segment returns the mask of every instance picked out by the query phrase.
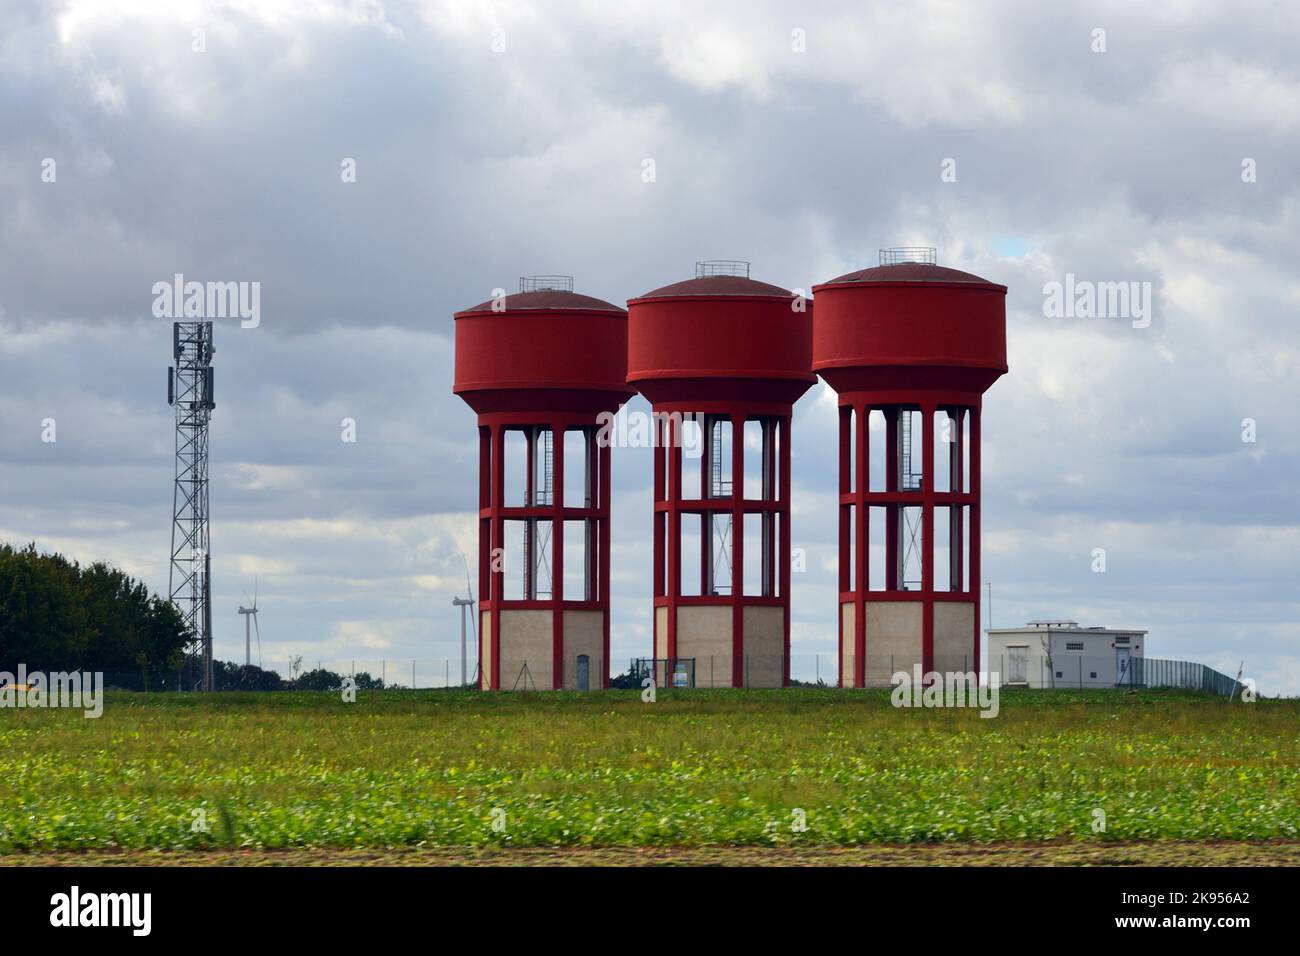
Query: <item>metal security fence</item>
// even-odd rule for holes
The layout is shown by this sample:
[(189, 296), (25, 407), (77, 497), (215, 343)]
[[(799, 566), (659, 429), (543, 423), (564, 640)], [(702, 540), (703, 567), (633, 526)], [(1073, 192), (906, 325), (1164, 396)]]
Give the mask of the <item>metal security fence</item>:
[[(858, 659), (850, 654), (841, 659), (835, 654), (820, 655), (810, 664), (800, 659), (801, 655), (791, 655), (791, 682), (845, 687), (888, 688), (897, 684), (897, 675), (904, 674), (910, 680), (923, 680), (925, 676), (920, 655), (914, 653), (869, 655), (862, 661), (860, 685), (858, 674)], [(929, 671), (941, 673), (974, 674), (981, 683), (986, 681), (978, 660), (970, 655), (935, 655), (930, 664)], [(810, 682), (804, 675), (811, 669), (815, 678)]]
[[(968, 655), (935, 656), (929, 669), (942, 674), (976, 674), (980, 682), (1031, 689), (1176, 688), (1229, 697), (1243, 687), (1235, 679), (1197, 662), (1135, 657), (1029, 654), (990, 654), (982, 664)], [(334, 690), (350, 677), (357, 690), (415, 690), (476, 688), (480, 685), (477, 661), (466, 662), (463, 682), (460, 659), (296, 659), (246, 667), (223, 661), (213, 662), (215, 691), (283, 690)], [(640, 687), (647, 676), (660, 688), (698, 689), (740, 687), (759, 689), (783, 687), (786, 661), (779, 655), (742, 655), (738, 660), (727, 654), (672, 658), (630, 658), (624, 669), (595, 656), (571, 655), (559, 660), (559, 685), (566, 690), (600, 690), (605, 684), (607, 669), (610, 687)], [(789, 656), (789, 687), (889, 688), (901, 672), (911, 679), (924, 678), (918, 654), (870, 655), (864, 662), (859, 686), (857, 660), (830, 652), (812, 653), (797, 652)], [(151, 691), (199, 690), (200, 670), (187, 666), (176, 672), (147, 668), (103, 671), (104, 687)], [(551, 658), (503, 656), (498, 666), (501, 690), (542, 691), (555, 687), (556, 662)]]
[[(245, 666), (223, 661), (214, 661), (213, 689), (217, 691), (246, 690), (329, 690), (340, 686), (344, 678), (351, 678), (358, 689), (440, 689), (478, 686), (477, 663), (471, 659), (466, 666), (463, 682), (460, 659), (299, 659), (264, 661), (259, 665)], [(191, 691), (200, 689), (200, 671), (187, 661), (179, 670), (162, 675), (143, 675), (134, 669), (105, 672), (105, 686), (135, 690)]]
[[(286, 689), (332, 689), (349, 676), (358, 689), (420, 690), (437, 689), (478, 688), (480, 683), (479, 663), (472, 659), (465, 662), (462, 681), (462, 662), (458, 659), (357, 659), (312, 660), (304, 659), (285, 662), (265, 662), (263, 669), (277, 676)], [(571, 690), (600, 690), (607, 665), (602, 657), (582, 654), (564, 656), (557, 662), (551, 657), (519, 657), (504, 653), (498, 667), (501, 689), (523, 691), (552, 690), (558, 669), (560, 687)], [(225, 682), (218, 676), (216, 689), (268, 689), (248, 686), (239, 679), (242, 668), (230, 674)]]
[[(736, 658), (725, 653), (684, 658), (633, 658), (628, 674), (638, 682), (653, 674), (657, 687), (726, 688), (737, 686), (757, 689), (782, 687), (786, 660), (780, 655), (748, 654)], [(854, 658), (847, 658), (842, 662), (835, 653), (793, 653), (789, 659), (789, 686), (836, 687), (853, 687)], [(913, 677), (915, 667), (919, 666), (919, 657), (911, 655), (881, 655), (867, 659), (864, 687), (892, 687), (895, 675), (901, 672)], [(979, 669), (970, 656), (935, 657), (932, 669), (941, 672), (978, 673)]]
[(647, 678), (651, 678), (657, 687), (691, 688), (696, 686), (695, 658), (666, 658), (657, 659), (644, 658), (632, 660), (628, 673), (633, 686), (641, 686)]
[(299, 683), (315, 675), (317, 681), (336, 675), (352, 677), (357, 684), (371, 689), (379, 687), (393, 689), (434, 689), (477, 685), (476, 661), (471, 658), (465, 666), (465, 681), (461, 680), (462, 668), (460, 659), (352, 659), (314, 660), (305, 658), (301, 660), (269, 663), (264, 666), (275, 671), (285, 680)]
[(1145, 658), (1137, 658), (1132, 661), (1132, 675), (1131, 686), (1149, 688), (1171, 687), (1194, 690), (1221, 696), (1230, 696), (1242, 690), (1242, 684), (1235, 679), (1205, 665), (1193, 662)]

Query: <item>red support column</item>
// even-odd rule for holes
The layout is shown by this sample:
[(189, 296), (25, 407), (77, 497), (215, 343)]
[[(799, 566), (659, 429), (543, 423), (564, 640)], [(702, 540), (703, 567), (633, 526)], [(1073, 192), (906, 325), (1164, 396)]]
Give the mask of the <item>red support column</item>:
[(491, 571), (492, 531), (494, 524), (492, 517), (494, 502), (492, 495), (493, 457), (493, 431), (490, 427), (480, 426), (479, 517), (477, 524), (478, 546), (478, 607), (474, 611), (477, 615), (475, 631), (478, 645), (475, 650), (479, 665), (479, 678), (480, 690), (486, 686), (486, 676), (482, 671), (484, 644), (490, 640), (490, 635), (486, 633), (483, 624), (486, 610), (489, 621), (494, 616), (491, 612), (495, 596)]
[[(848, 508), (843, 502), (843, 497), (853, 492), (850, 481), (850, 458), (853, 438), (851, 429), (852, 409), (850, 405), (840, 405), (839, 410), (839, 495), (837, 501), (839, 524), (838, 538), (839, 554), (837, 585), (837, 606), (839, 626), (837, 631), (838, 661), (837, 686), (843, 686), (845, 655), (843, 617), (843, 593), (852, 590), (852, 583), (849, 579), (851, 555), (850, 544), (850, 525)], [(854, 665), (856, 676), (856, 661)]]
[(744, 557), (743, 552), (744, 514), (743, 507), (744, 487), (744, 443), (743, 438), (745, 415), (732, 413), (728, 418), (731, 426), (732, 447), (731, 478), (731, 543), (732, 561), (730, 595), (732, 607), (733, 641), (733, 687), (743, 687), (747, 683), (746, 652), (744, 637), (743, 566)]
[[(899, 506), (891, 501), (886, 508), (886, 589), (892, 591), (898, 590), (901, 586), (898, 567), (900, 542), (899, 537)], [(889, 493), (898, 493), (900, 485), (899, 477), (900, 459), (898, 445), (899, 436), (898, 409), (887, 407), (884, 411), (886, 422), (886, 472), (884, 488)]]
[(934, 670), (934, 552), (935, 548), (934, 531), (935, 492), (934, 469), (934, 426), (935, 406), (931, 403), (921, 403), (920, 410), (922, 425), (922, 484), (921, 488), (922, 506), (922, 588), (921, 592), (923, 616), (922, 631), (922, 673), (927, 674)]
[(598, 479), (593, 488), (593, 493), (597, 495), (599, 504), (598, 531), (599, 538), (598, 555), (598, 570), (596, 588), (593, 593), (598, 595), (603, 614), (603, 631), (602, 635), (604, 660), (601, 670), (602, 688), (608, 689), (610, 664), (610, 642), (611, 590), (610, 585), (611, 499), (612, 485), (611, 478), (612, 449), (607, 445), (595, 449), (595, 457), (599, 458)]
[[(707, 595), (715, 590), (710, 584), (716, 585), (712, 571), (713, 515), (711, 511), (705, 510), (698, 517), (700, 528), (699, 548), (700, 552), (699, 561), (700, 577), (698, 594)], [(708, 429), (717, 427), (716, 421), (710, 426), (710, 420), (706, 415), (704, 429), (703, 453), (700, 460), (700, 500), (706, 509), (712, 507), (712, 484), (711, 480), (713, 467), (712, 444), (712, 433)]]
[[(585, 527), (585, 535), (589, 551), (586, 556), (587, 569), (590, 579), (584, 597), (601, 603), (603, 574), (600, 569), (601, 556), (605, 550), (601, 542), (602, 526), (601, 516), (608, 514), (609, 508), (601, 488), (601, 465), (603, 450), (598, 438), (599, 430), (591, 427), (585, 433), (584, 441), (587, 470), (584, 507), (595, 510), (595, 517), (589, 518)], [(607, 623), (609, 619), (609, 609), (607, 603), (602, 603)]]
[(855, 452), (857, 465), (854, 473), (855, 487), (855, 557), (854, 561), (855, 625), (854, 645), (855, 649), (855, 687), (865, 687), (867, 671), (866, 595), (869, 585), (869, 512), (867, 495), (870, 486), (869, 439), (869, 406), (855, 404), (853, 409), (856, 416)]
[(779, 579), (778, 592), (783, 604), (784, 619), (783, 670), (783, 686), (789, 686), (790, 677), (791, 625), (790, 596), (792, 539), (790, 498), (791, 494), (792, 458), (791, 440), (792, 428), (792, 415), (784, 415), (773, 426), (779, 438), (779, 473), (777, 482), (773, 487), (776, 498), (780, 524), (776, 554), (771, 559)]
[(982, 589), (980, 575), (981, 566), (980, 555), (981, 536), (980, 527), (981, 490), (980, 465), (981, 431), (980, 425), (981, 407), (977, 406), (970, 409), (969, 475), (970, 479), (970, 537), (969, 544), (970, 582), (974, 595), (974, 621), (973, 625), (974, 669), (979, 668), (981, 642), (979, 614)]
[(492, 432), (491, 427), (479, 426), (479, 506), (481, 510), (490, 506), (491, 500)]
[(552, 629), (552, 688), (558, 690), (563, 689), (565, 659), (564, 636), (564, 506), (565, 460), (564, 424), (559, 421), (552, 421), (551, 428), (554, 468), (551, 506), (552, 522), (552, 562), (551, 599), (553, 624)]
[(491, 592), (493, 596), (489, 640), (490, 664), (488, 672), (481, 675), (487, 689), (500, 689), (500, 651), (501, 603), (504, 597), (504, 523), (501, 516), (504, 500), (504, 428), (500, 425), (492, 425), (492, 501), (490, 522), (491, 534), (491, 551), (489, 557), (492, 579)]
[(677, 656), (677, 616), (678, 598), (681, 593), (681, 542), (680, 525), (682, 453), (680, 419), (676, 416), (668, 416), (666, 424), (668, 440), (667, 508), (666, 512), (668, 540), (667, 625), (666, 656), (671, 660)]
[[(959, 593), (966, 590), (963, 583), (967, 565), (965, 550), (964, 504), (953, 504), (949, 509), (950, 523), (949, 546), (953, 571), (950, 589)], [(965, 452), (964, 429), (965, 409), (954, 409), (949, 419), (953, 441), (949, 457), (950, 491), (957, 495), (964, 493), (963, 473)]]
[[(479, 497), (479, 520), (477, 524), (479, 543), (478, 589), (479, 617), (477, 632), (481, 635), (481, 617), (485, 601), (490, 601), (492, 597), (489, 555), (491, 550), (492, 468), (492, 428), (480, 426)], [(484, 522), (486, 518), (487, 523), (485, 532)], [(481, 655), (481, 645), (477, 650)]]
[[(667, 594), (666, 568), (667, 519), (663, 505), (667, 495), (667, 483), (665, 474), (668, 458), (664, 445), (666, 434), (662, 420), (654, 419), (653, 424), (654, 446), (653, 453), (654, 467), (653, 490), (654, 507), (652, 513), (653, 567), (652, 578), (653, 588), (651, 634), (655, 634), (656, 599)], [(652, 641), (652, 657), (657, 646), (657, 641)]]

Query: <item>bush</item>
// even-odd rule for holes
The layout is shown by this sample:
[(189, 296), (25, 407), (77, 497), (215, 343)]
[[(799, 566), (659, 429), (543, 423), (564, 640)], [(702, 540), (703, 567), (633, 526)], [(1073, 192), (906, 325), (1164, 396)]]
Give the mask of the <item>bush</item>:
[(286, 685), (277, 672), (250, 665), (237, 665), (230, 662), (214, 661), (214, 685), (217, 690), (241, 690), (258, 691), (281, 690)]
[(303, 672), (291, 685), (292, 689), (299, 690), (332, 691), (338, 690), (342, 687), (344, 676), (323, 668)]

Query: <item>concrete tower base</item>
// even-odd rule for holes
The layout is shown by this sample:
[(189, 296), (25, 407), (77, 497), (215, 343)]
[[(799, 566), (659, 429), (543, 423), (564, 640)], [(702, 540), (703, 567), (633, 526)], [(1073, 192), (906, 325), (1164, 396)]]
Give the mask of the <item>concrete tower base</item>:
[(933, 653), (928, 663), (924, 652), (925, 606), (923, 601), (886, 600), (865, 602), (865, 642), (867, 649), (861, 684), (857, 683), (855, 649), (856, 606), (853, 601), (841, 602), (841, 686), (885, 687), (889, 685), (893, 674), (901, 671), (911, 674), (914, 666), (942, 672), (953, 671), (966, 672), (979, 670), (977, 647), (972, 639), (976, 608), (973, 602), (935, 601), (933, 605), (932, 639)]
[[(560, 646), (556, 646), (554, 612), (550, 609), (505, 609), (500, 611), (499, 660), (500, 690), (594, 690), (603, 688), (608, 668), (604, 655), (605, 612), (598, 610), (563, 610)], [(498, 662), (492, 658), (491, 633), (491, 611), (483, 613), (481, 651), (484, 667), (490, 674)]]
[[(734, 684), (736, 636), (733, 626), (734, 614), (731, 605), (711, 606), (680, 606), (676, 609), (677, 619), (675, 660), (694, 660), (695, 687), (743, 687), (774, 688), (784, 686), (785, 654), (785, 609), (778, 606), (745, 606), (741, 609), (742, 631), (740, 638), (740, 685)], [(668, 658), (668, 607), (656, 607), (655, 656), (661, 659)]]

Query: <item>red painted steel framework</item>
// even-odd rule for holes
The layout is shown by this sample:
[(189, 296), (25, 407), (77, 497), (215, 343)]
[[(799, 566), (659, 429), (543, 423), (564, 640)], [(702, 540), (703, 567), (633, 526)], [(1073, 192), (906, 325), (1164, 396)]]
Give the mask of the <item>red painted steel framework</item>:
[[(970, 396), (936, 395), (921, 403), (907, 393), (855, 392), (839, 395), (839, 620), (842, 634), (844, 604), (854, 603), (854, 686), (865, 686), (868, 655), (866, 603), (875, 602), (919, 601), (922, 607), (921, 660), (924, 673), (934, 669), (934, 605), (939, 602), (978, 603), (980, 511), (979, 402), (969, 406)], [(920, 411), (923, 457), (920, 487), (906, 488), (900, 462), (901, 414)], [(909, 532), (903, 521), (903, 508), (920, 509), (921, 580), (919, 589), (904, 589), (905, 535)], [(947, 491), (935, 490), (934, 418), (937, 411), (946, 414), (955, 439), (949, 444), (951, 485)], [(885, 517), (884, 590), (869, 590), (872, 507), (883, 509)], [(869, 444), (870, 413), (880, 411), (885, 423), (884, 489), (871, 491)], [(938, 507), (948, 509), (949, 588), (935, 589), (935, 514)], [(980, 643), (978, 613), (974, 615), (970, 667), (978, 667)], [(963, 475), (969, 443), (969, 477)], [(969, 525), (964, 519), (963, 509), (968, 509)], [(969, 439), (963, 434), (968, 421)], [(969, 536), (969, 559), (965, 554)]]
[[(596, 442), (598, 427), (593, 413), (564, 414), (519, 412), (480, 415), (479, 568), (480, 619), (489, 618), (485, 639), (490, 641), (490, 671), (480, 682), (483, 689), (502, 689), (501, 660), (501, 610), (546, 610), (552, 612), (552, 689), (562, 689), (565, 674), (563, 610), (603, 611), (603, 663), (600, 675), (602, 688), (607, 688), (610, 639), (609, 616), (611, 449)], [(505, 560), (493, 560), (493, 555), (504, 557), (506, 521), (524, 521), (531, 530), (524, 538), (538, 544), (539, 522), (549, 522), (551, 541), (551, 594), (539, 598), (534, 556), (525, 554), (524, 597), (515, 599), (505, 598)], [(586, 592), (580, 597), (565, 594), (564, 543), (566, 521), (582, 522), (586, 539)], [(586, 450), (587, 494), (581, 504), (565, 502), (565, 433), (573, 431), (583, 434)], [(524, 433), (526, 445), (524, 505), (505, 505), (505, 437), (510, 430)], [(543, 495), (537, 485), (537, 456), (547, 430), (554, 438), (554, 480), (550, 495)]]
[[(732, 642), (730, 683), (735, 687), (746, 686), (744, 607), (778, 607), (784, 611), (783, 685), (789, 681), (790, 502), (790, 406), (752, 404), (740, 411), (734, 403), (690, 403), (687, 411), (672, 403), (654, 406), (656, 425), (653, 555), (653, 607), (667, 609), (666, 658), (678, 659), (677, 610), (681, 607), (723, 606), (731, 609)], [(689, 499), (682, 496), (684, 461), (681, 433), (684, 414), (703, 418), (704, 452), (700, 457), (701, 489), (707, 489), (711, 472), (712, 430), (725, 421), (732, 427), (730, 494)], [(763, 456), (762, 498), (744, 497), (744, 424), (756, 420), (762, 428)], [(687, 516), (698, 516), (701, 527), (699, 595), (685, 595), (682, 577), (682, 525)], [(761, 521), (761, 594), (744, 594), (745, 552), (733, 544), (743, 540), (748, 520)], [(716, 516), (730, 516), (731, 578), (726, 595), (715, 592), (713, 534)]]

